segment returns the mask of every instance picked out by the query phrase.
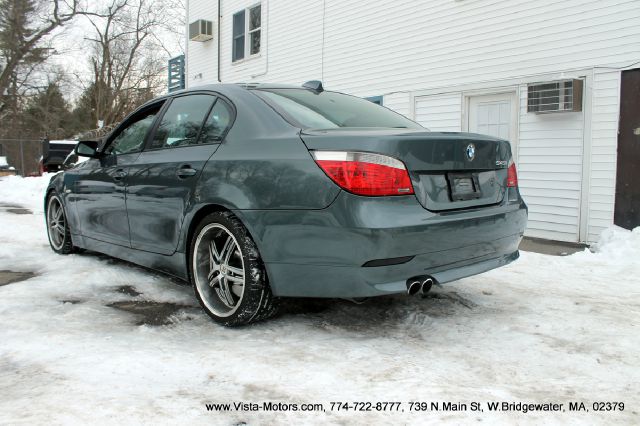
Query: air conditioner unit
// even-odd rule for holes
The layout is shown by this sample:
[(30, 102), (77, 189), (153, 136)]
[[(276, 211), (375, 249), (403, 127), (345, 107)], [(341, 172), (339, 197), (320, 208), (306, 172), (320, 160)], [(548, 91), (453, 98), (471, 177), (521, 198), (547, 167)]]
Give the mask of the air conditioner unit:
[(213, 39), (213, 25), (212, 21), (204, 20), (200, 19), (189, 24), (189, 39), (192, 41), (204, 42)]
[(583, 80), (578, 79), (534, 83), (528, 85), (528, 90), (527, 111), (537, 113), (568, 112), (577, 112), (582, 111)]

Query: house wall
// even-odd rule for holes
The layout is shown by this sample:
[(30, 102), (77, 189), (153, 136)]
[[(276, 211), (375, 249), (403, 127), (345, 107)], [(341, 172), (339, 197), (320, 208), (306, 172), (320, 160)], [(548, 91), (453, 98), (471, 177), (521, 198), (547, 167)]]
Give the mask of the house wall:
[[(615, 165), (620, 69), (640, 60), (640, 0), (404, 0), (391, 3), (380, 0), (306, 0), (262, 0), (262, 48), (259, 56), (235, 64), (231, 62), (231, 14), (258, 3), (254, 0), (222, 0), (220, 76), (223, 82), (269, 81), (299, 84), (310, 79), (321, 79), (325, 87), (365, 97), (383, 95), (384, 105), (420, 122), (432, 130), (455, 131), (465, 130), (466, 109), (465, 95), (476, 90), (502, 90), (506, 85), (518, 93), (518, 162), (522, 192), (531, 208), (529, 235), (571, 241), (595, 241), (600, 231), (612, 223), (615, 186)], [(584, 112), (540, 115), (526, 113), (526, 83), (575, 77), (585, 78)], [(192, 86), (217, 82), (216, 40), (204, 43), (188, 42), (187, 85)], [(215, 33), (217, 0), (189, 0), (188, 22), (198, 19), (212, 19)]]
[(519, 94), (518, 155), (517, 160), (520, 190), (529, 207), (529, 219), (527, 232), (529, 236), (566, 241), (575, 241), (579, 239), (581, 191), (582, 193), (583, 125), (585, 112), (571, 112), (547, 114), (527, 113), (527, 85), (519, 85)]
[(612, 223), (615, 203), (617, 147), (619, 111), (620, 99), (620, 84), (621, 72), (617, 70), (599, 68), (594, 70), (592, 93), (592, 111), (590, 124), (591, 142), (591, 150), (588, 160), (590, 164), (589, 196), (588, 205), (588, 241), (596, 241), (600, 233)]

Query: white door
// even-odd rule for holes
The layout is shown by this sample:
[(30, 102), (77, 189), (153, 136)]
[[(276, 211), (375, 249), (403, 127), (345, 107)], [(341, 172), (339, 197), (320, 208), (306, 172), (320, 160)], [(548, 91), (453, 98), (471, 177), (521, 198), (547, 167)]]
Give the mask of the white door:
[(468, 106), (468, 131), (472, 133), (479, 133), (505, 139), (510, 141), (514, 158), (517, 164), (517, 99), (515, 93), (504, 93), (502, 94), (475, 96), (469, 97)]

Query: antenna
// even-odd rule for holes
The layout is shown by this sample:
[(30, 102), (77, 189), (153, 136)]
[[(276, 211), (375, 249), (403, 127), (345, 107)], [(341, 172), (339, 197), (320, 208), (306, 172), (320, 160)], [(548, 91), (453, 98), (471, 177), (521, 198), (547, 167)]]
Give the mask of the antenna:
[(318, 80), (313, 80), (305, 82), (301, 87), (313, 90), (317, 92), (321, 92), (324, 90), (323, 87), (322, 82)]

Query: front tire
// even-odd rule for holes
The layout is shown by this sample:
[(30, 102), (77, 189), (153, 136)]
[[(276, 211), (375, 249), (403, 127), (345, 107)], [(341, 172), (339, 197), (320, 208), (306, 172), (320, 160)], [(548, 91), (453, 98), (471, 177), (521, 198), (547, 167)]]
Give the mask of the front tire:
[(266, 271), (258, 250), (247, 230), (235, 216), (228, 212), (215, 212), (205, 217), (196, 228), (190, 245), (189, 274), (197, 298), (205, 312), (215, 321), (226, 326), (239, 326), (269, 318), (277, 313), (277, 301), (272, 294), (268, 281)]
[(47, 231), (50, 244), (53, 251), (59, 254), (69, 254), (74, 252), (75, 248), (72, 243), (70, 231), (62, 202), (60, 198), (56, 192), (52, 192), (47, 199), (46, 219)]

